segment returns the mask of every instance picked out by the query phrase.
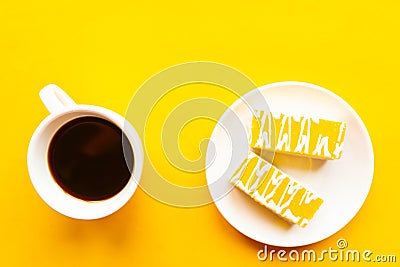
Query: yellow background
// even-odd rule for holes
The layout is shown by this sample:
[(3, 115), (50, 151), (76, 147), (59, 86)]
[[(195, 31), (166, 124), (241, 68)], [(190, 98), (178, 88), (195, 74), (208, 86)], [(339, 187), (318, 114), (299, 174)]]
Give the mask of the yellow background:
[(152, 199), (139, 189), (127, 205), (114, 215), (95, 221), (78, 221), (67, 218), (50, 209), (37, 195), (29, 180), (26, 164), (26, 152), (30, 137), (36, 127), (47, 114), (38, 97), (39, 88), (49, 83), (56, 83), (68, 92), (77, 102), (95, 104), (109, 108), (123, 114), (133, 94), (147, 78), (167, 67), (184, 62), (198, 60), (214, 61), (229, 65), (243, 72), (259, 85), (285, 80), (307, 81), (328, 88), (346, 100), (359, 113), (366, 125), (373, 141), (375, 156), (375, 171), (373, 184), (369, 195), (359, 214), (341, 231), (328, 239), (305, 248), (319, 250), (336, 246), (336, 239), (344, 236), (352, 249), (370, 249), (375, 253), (400, 255), (398, 248), (400, 238), (397, 219), (399, 177), (398, 173), (399, 129), (399, 92), (398, 79), (400, 67), (399, 17), (400, 7), (397, 1), (322, 1), (318, 0), (242, 1), (238, 4), (234, 1), (112, 1), (105, 5), (102, 1), (17, 1), (1, 0), (0, 5), (0, 106), (1, 116), (0, 203), (1, 207), (0, 236), (0, 266), (246, 266), (251, 266), (282, 263), (259, 262), (255, 253), (264, 246), (247, 238), (231, 227), (219, 213), (214, 205), (191, 209), (184, 209), (167, 206)]

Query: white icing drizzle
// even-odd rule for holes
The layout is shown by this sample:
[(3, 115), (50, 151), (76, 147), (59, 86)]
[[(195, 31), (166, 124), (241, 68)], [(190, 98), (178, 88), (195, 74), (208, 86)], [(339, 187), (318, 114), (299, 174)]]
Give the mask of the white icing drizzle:
[[(260, 197), (264, 198), (265, 202), (268, 199), (272, 198), (278, 188), (282, 183), (286, 176), (282, 173), (280, 174), (282, 175), (277, 175), (279, 174), (279, 170), (275, 168), (274, 171), (263, 192), (260, 196)], [(264, 194), (266, 194), (268, 190), (270, 185), (271, 185), (275, 186), (273, 190), (267, 195)]]
[[(283, 115), (281, 122), (279, 134), (276, 147), (276, 150), (290, 152), (291, 140), (291, 117), (286, 115)], [(286, 124), (288, 125), (287, 128), (286, 132), (285, 129)]]
[[(309, 153), (310, 139), (311, 123), (311, 119), (306, 117), (302, 117), (301, 123), (299, 136), (297, 145), (294, 151), (295, 152), (302, 152), (302, 151), (307, 154)], [(306, 133), (304, 134), (305, 129), (307, 129)]]
[[(256, 110), (255, 115), (260, 125), (258, 135), (254, 147), (264, 149), (272, 149), (272, 118), (280, 122), (275, 126), (278, 134), (275, 150), (282, 152), (292, 152), (291, 144), (292, 142), (297, 145), (294, 148), (293, 152), (301, 154), (327, 158), (340, 158), (343, 148), (343, 138), (346, 126), (345, 122), (340, 122), (340, 128), (337, 134), (336, 142), (334, 142), (335, 147), (334, 151), (330, 151), (329, 142), (333, 143), (332, 138), (336, 137), (319, 133), (318, 138), (314, 138), (311, 143), (311, 134), (313, 126), (317, 126), (316, 131), (318, 131), (318, 126), (321, 122), (320, 118), (295, 115), (287, 115), (279, 113), (273, 113), (262, 110)], [(293, 127), (292, 123), (300, 123), (300, 127), (293, 131)]]
[[(296, 181), (291, 180), (286, 187), (280, 199), (277, 204), (277, 205), (279, 208), (279, 213), (282, 213), (282, 210), (288, 207), (292, 202), (295, 196), (300, 189), (303, 188), (300, 184), (296, 183), (294, 182)], [(284, 202), (283, 201), (285, 197), (285, 196), (290, 195), (289, 199)]]
[[(287, 208), (290, 205), (298, 191), (303, 187), (299, 184), (294, 181), (295, 180), (290, 180), (286, 186), (277, 204), (272, 199), (278, 189), (284, 180), (289, 178), (285, 174), (281, 173), (279, 176), (279, 170), (275, 168), (273, 173), (265, 188), (263, 193), (260, 196), (260, 201), (269, 203), (272, 202), (276, 211), (281, 214), (283, 209)], [(290, 195), (289, 199), (284, 202), (283, 203), (285, 196)], [(270, 193), (266, 194), (268, 190), (272, 186), (274, 186)]]
[[(272, 165), (260, 158), (259, 159), (247, 182), (244, 185), (239, 179), (239, 183), (234, 184), (247, 193), (259, 203), (267, 207), (281, 216), (303, 227), (309, 222), (299, 215), (294, 214), (290, 207), (292, 203), (297, 206), (308, 205), (313, 201), (319, 198), (316, 194), (306, 188), (290, 177), (273, 167), (273, 172), (268, 181), (265, 180)], [(248, 159), (244, 161), (235, 174), (231, 181), (234, 181), (241, 178), (245, 168), (243, 165), (247, 165), (256, 155), (250, 151)], [(281, 189), (281, 185), (285, 180), (289, 180), (278, 201), (276, 203), (273, 199), (278, 189)], [(293, 203), (294, 198), (296, 197), (303, 188), (304, 190), (298, 203)], [(266, 182), (265, 188), (261, 194), (257, 189)]]
[(339, 134), (337, 140), (336, 144), (335, 145), (335, 151), (334, 149), (333, 153), (337, 159), (340, 155), (343, 149), (344, 141), (343, 139), (342, 141), (342, 135), (343, 137), (345, 127), (345, 123), (343, 121), (340, 126)]
[(243, 161), (230, 180), (234, 185), (238, 187), (242, 190), (247, 193), (249, 193), (251, 192), (247, 189), (246, 188), (241, 179), (246, 168), (247, 168), (248, 164), (250, 161), (255, 155), (252, 155), (250, 153), (247, 159)]
[[(259, 133), (258, 138), (255, 144), (256, 147), (262, 147), (270, 150), (272, 141), (271, 139), (272, 127), (272, 118), (271, 113), (263, 110), (256, 110), (255, 113), (256, 117), (258, 120), (260, 124), (260, 129), (261, 129)], [(265, 126), (267, 119), (268, 121), (268, 130), (265, 130)]]
[(316, 117), (312, 116), (313, 117), (310, 117), (313, 122), (317, 124), (319, 124), (319, 121), (320, 119)]
[(300, 227), (304, 227), (303, 228), (308, 225), (309, 221), (308, 219), (304, 218), (303, 217), (300, 223), (299, 222)]
[(302, 118), (302, 116), (294, 115), (292, 116), (293, 120), (293, 121), (297, 122), (301, 122), (300, 121)]
[(236, 171), (232, 177), (230, 181), (234, 183), (235, 183), (240, 180), (241, 177), (248, 164), (248, 163), (250, 160), (250, 158), (248, 158), (242, 162), (240, 166)]
[(312, 151), (312, 155), (316, 155), (321, 156), (322, 150), (323, 148), (323, 155), (327, 157), (331, 157), (331, 153), (329, 151), (329, 146), (328, 148), (329, 140), (329, 136), (322, 136), (322, 134), (319, 134), (317, 143), (315, 148), (313, 152)]
[(318, 197), (312, 192), (307, 190), (306, 192), (301, 199), (300, 203), (299, 201), (300, 206), (303, 202), (303, 200), (305, 204), (308, 204), (312, 202), (310, 201), (317, 199)]
[(261, 159), (259, 159), (255, 168), (255, 174), (253, 171), (253, 174), (255, 177), (253, 184), (249, 186), (249, 190), (252, 192), (258, 188), (264, 181), (267, 176), (267, 172), (270, 170), (271, 166), (269, 163)]

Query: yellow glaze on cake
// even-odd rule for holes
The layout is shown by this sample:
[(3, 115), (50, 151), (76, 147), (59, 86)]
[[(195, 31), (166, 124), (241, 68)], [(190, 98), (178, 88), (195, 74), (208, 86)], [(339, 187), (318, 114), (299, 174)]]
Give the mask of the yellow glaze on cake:
[[(250, 146), (254, 148), (272, 150), (278, 152), (323, 159), (340, 159), (342, 152), (346, 126), (345, 122), (340, 122), (303, 116), (292, 116), (278, 113), (278, 114), (257, 110), (253, 116), (251, 129), (252, 133), (251, 137)], [(275, 125), (275, 134), (273, 134), (272, 125)]]
[(305, 227), (323, 202), (322, 198), (280, 170), (261, 158), (253, 152), (249, 152), (248, 157), (244, 160), (231, 178), (231, 182), (237, 187), (253, 198), (257, 202), (266, 207), (287, 221)]

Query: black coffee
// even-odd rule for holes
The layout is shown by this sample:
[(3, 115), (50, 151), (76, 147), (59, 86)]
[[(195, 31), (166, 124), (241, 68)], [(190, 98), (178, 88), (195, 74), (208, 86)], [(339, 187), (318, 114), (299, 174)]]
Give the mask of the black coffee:
[[(133, 153), (130, 145), (125, 145), (129, 143), (125, 135), (119, 127), (104, 119), (96, 117), (82, 117), (73, 120), (64, 125), (57, 131), (50, 144), (48, 155), (48, 159), (51, 172), (56, 181), (63, 190), (73, 196), (83, 200), (94, 201), (103, 200), (114, 196), (124, 188), (130, 178), (133, 167)], [(128, 168), (127, 162), (132, 166)], [(125, 160), (124, 153), (127, 157), (127, 161)], [(123, 139), (125, 150), (123, 150)]]

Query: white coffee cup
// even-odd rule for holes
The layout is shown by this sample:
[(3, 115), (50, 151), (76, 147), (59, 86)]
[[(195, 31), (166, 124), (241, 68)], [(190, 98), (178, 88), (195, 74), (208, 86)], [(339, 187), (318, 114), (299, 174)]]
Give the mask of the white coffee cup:
[[(122, 207), (132, 196), (136, 189), (139, 182), (143, 166), (143, 148), (139, 137), (133, 126), (120, 115), (110, 110), (101, 107), (89, 105), (78, 105), (62, 90), (56, 85), (51, 84), (44, 87), (39, 94), (42, 101), (51, 114), (43, 120), (34, 132), (29, 145), (27, 159), (28, 169), (32, 183), (37, 192), (44, 201), (52, 208), (60, 213), (72, 218), (89, 220), (104, 217), (113, 213)], [(120, 128), (126, 136), (131, 146), (133, 153), (134, 167), (130, 178), (127, 184), (120, 192), (108, 199), (97, 201), (87, 201), (72, 196), (63, 190), (57, 183), (51, 173), (48, 161), (48, 149), (51, 141), (57, 130), (68, 122), (74, 119), (87, 116), (92, 116), (101, 118), (111, 122)]]

